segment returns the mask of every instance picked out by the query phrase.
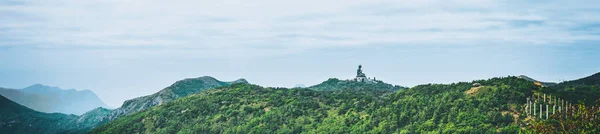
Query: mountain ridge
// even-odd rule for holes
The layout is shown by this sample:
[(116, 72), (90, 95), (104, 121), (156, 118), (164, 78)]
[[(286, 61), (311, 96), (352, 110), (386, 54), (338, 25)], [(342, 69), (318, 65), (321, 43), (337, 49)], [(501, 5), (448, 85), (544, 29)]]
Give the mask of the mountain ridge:
[(341, 80), (337, 78), (329, 78), (329, 79), (320, 83), (319, 84), (308, 87), (307, 88), (319, 91), (328, 91), (349, 90), (372, 90), (393, 91), (397, 91), (402, 89), (406, 89), (406, 87), (395, 85), (389, 84), (382, 81), (375, 81), (367, 83), (368, 82), (362, 82), (351, 80)]
[(55, 86), (55, 87), (46, 86), (41, 84), (35, 84), (22, 89), (12, 89), (0, 88), (0, 94), (13, 101), (20, 104), (32, 109), (43, 112), (51, 113), (56, 112), (68, 114), (73, 114), (80, 115), (84, 113), (97, 107), (108, 107), (93, 91), (89, 90), (80, 90), (70, 89), (66, 90)]
[[(215, 78), (208, 76), (202, 76), (204, 77), (193, 78), (189, 78), (177, 81), (171, 85), (151, 95), (136, 97), (125, 102), (122, 107), (112, 110), (101, 107), (97, 107), (84, 113), (80, 116), (74, 115), (69, 115), (58, 113), (54, 113), (50, 114), (36, 111), (20, 105), (6, 98), (9, 101), (2, 100), (2, 102), (13, 102), (5, 104), (15, 104), (20, 106), (17, 108), (9, 108), (12, 109), (30, 109), (21, 114), (35, 115), (33, 117), (26, 116), (27, 119), (41, 119), (37, 121), (25, 121), (31, 123), (32, 122), (41, 123), (40, 127), (35, 129), (35, 131), (29, 131), (27, 126), (12, 127), (15, 129), (4, 128), (0, 121), (0, 132), (29, 133), (85, 133), (90, 130), (122, 116), (147, 109), (158, 105), (172, 101), (176, 99), (198, 93), (204, 90), (238, 83), (248, 83), (247, 79), (236, 79), (238, 80), (228, 82), (220, 81)], [(55, 91), (60, 91), (58, 87), (53, 87), (37, 84), (29, 87), (29, 91), (33, 92), (38, 91), (43, 91), (43, 93), (51, 93)], [(54, 120), (47, 120), (41, 117), (52, 115), (56, 117)], [(0, 119), (5, 119), (7, 114), (0, 114)], [(24, 91), (13, 90), (9, 90), (16, 93), (20, 93)], [(49, 88), (49, 91), (45, 90), (36, 90), (42, 88)], [(52, 125), (53, 124), (63, 124), (63, 126)], [(13, 112), (13, 115), (18, 115), (18, 112)], [(9, 106), (2, 106), (3, 109)], [(9, 107), (18, 107), (13, 105), (12, 105)]]
[(527, 80), (531, 82), (535, 82), (533, 83), (540, 86), (544, 86), (547, 87), (556, 85), (559, 83), (551, 82), (545, 82), (539, 81), (525, 75), (520, 75), (516, 77)]
[(246, 79), (241, 78), (234, 81), (227, 82), (219, 80), (213, 77), (209, 76), (201, 76), (203, 77), (192, 78), (188, 78), (181, 80), (177, 81), (169, 86), (153, 94), (134, 98), (135, 99), (126, 100), (121, 107), (112, 110), (101, 119), (98, 123), (98, 125), (105, 123), (126, 115), (159, 105), (172, 101), (179, 98), (198, 93), (205, 90), (218, 87), (225, 86), (237, 83), (249, 83)]

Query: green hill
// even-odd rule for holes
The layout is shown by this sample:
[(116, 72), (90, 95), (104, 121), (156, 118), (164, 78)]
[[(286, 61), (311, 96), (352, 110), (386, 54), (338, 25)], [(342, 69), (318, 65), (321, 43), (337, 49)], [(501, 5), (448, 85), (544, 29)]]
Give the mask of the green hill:
[(527, 80), (531, 82), (539, 82), (540, 85), (547, 87), (556, 85), (558, 83), (550, 82), (542, 82), (529, 77), (524, 75), (521, 75), (517, 77)]
[(73, 115), (68, 115), (57, 113), (46, 113), (38, 112), (18, 104), (10, 100), (5, 97), (0, 95), (0, 132), (5, 133), (34, 133), (38, 134), (53, 133), (66, 133), (79, 130), (72, 129), (72, 127), (75, 123), (77, 116)]
[(121, 107), (114, 110), (110, 113), (108, 119), (111, 120), (115, 119), (124, 115), (126, 115), (152, 107), (168, 102), (172, 101), (176, 99), (201, 92), (207, 89), (230, 85), (234, 83), (248, 83), (245, 79), (241, 79), (231, 82), (226, 82), (220, 81), (212, 77), (204, 76), (204, 77), (184, 79), (176, 82), (170, 86), (165, 88), (154, 94), (140, 97), (133, 99), (125, 101)]
[(220, 81), (212, 77), (204, 76), (205, 77), (191, 78), (178, 81), (154, 94), (140, 97), (133, 99), (125, 101), (123, 105), (119, 108), (113, 110), (101, 109), (96, 109), (85, 114), (81, 116), (78, 122), (82, 122), (86, 127), (85, 129), (89, 130), (97, 126), (102, 125), (123, 116), (140, 111), (154, 107), (177, 99), (204, 91), (204, 90), (223, 86), (227, 86), (236, 83), (249, 83), (244, 79), (239, 79), (235, 81), (230, 82), (226, 82)]
[[(476, 92), (469, 94), (465, 93), (472, 88), (472, 82), (464, 82), (449, 84), (433, 84), (421, 85), (408, 89), (385, 95), (378, 94), (381, 90), (366, 89), (362, 90), (351, 90), (319, 91), (302, 88), (266, 88), (255, 85), (239, 84), (209, 90), (173, 101), (157, 107), (123, 117), (95, 129), (91, 133), (235, 133), (389, 133), (474, 133), (501, 132), (514, 133), (521, 130), (520, 125), (524, 123), (518, 118), (518, 106), (525, 104), (525, 98), (541, 88), (528, 81), (513, 77), (474, 81), (482, 85)], [(337, 80), (328, 80), (330, 82), (335, 84)]]
[(553, 95), (558, 95), (563, 98), (567, 100), (581, 104), (588, 105), (595, 105), (600, 103), (600, 72), (590, 76), (575, 80), (562, 82), (556, 85), (550, 87), (544, 92), (555, 94)]
[[(378, 81), (369, 83), (332, 79), (308, 88), (268, 88), (249, 84), (243, 79), (232, 82), (223, 82), (210, 77), (204, 77), (181, 80), (155, 94), (134, 99), (127, 101), (121, 108), (114, 110), (98, 108), (79, 116), (72, 115), (40, 113), (15, 103), (3, 97), (0, 98), (0, 132), (15, 133), (188, 133), (596, 133), (600, 131), (600, 121), (591, 117), (600, 116), (597, 110), (599, 102), (589, 101), (600, 96), (594, 93), (598, 90), (598, 74), (588, 77), (543, 88), (525, 79), (513, 76), (447, 84), (426, 84), (408, 88), (396, 86)], [(553, 115), (548, 120), (532, 119), (523, 113), (526, 97), (542, 93), (563, 98), (572, 103), (581, 102), (569, 118)]]
[(319, 84), (309, 87), (307, 88), (319, 91), (327, 91), (348, 90), (369, 90), (373, 89), (376, 90), (393, 91), (397, 91), (402, 89), (406, 89), (406, 87), (385, 83), (381, 81), (367, 82), (360, 82), (349, 80), (340, 80), (336, 78), (331, 78)]
[(2, 98), (2, 104), (0, 112), (0, 132), (19, 133), (85, 133), (98, 126), (109, 122), (122, 116), (147, 109), (183, 97), (198, 93), (204, 90), (223, 86), (227, 86), (236, 83), (248, 83), (245, 79), (241, 79), (230, 82), (223, 82), (211, 77), (205, 76), (206, 77), (193, 78), (181, 80), (162, 90), (157, 93), (147, 96), (139, 97), (125, 102), (123, 106), (117, 109), (113, 110), (102, 108), (97, 108), (87, 112), (80, 116), (60, 114), (59, 113), (49, 114), (35, 111), (15, 103), (3, 97)]

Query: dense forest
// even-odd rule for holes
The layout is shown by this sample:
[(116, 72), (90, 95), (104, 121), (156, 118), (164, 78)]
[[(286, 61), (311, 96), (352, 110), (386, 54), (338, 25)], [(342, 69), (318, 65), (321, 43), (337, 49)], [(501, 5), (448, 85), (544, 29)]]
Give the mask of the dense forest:
[(542, 88), (541, 92), (548, 93), (557, 96), (575, 104), (572, 108), (573, 112), (569, 114), (552, 115), (548, 120), (543, 120), (533, 123), (533, 128), (539, 132), (544, 133), (600, 133), (600, 73), (595, 74), (581, 79), (563, 82), (557, 85), (546, 88)]
[[(368, 88), (360, 88), (363, 90), (313, 90), (309, 88), (265, 88), (260, 86), (247, 84), (240, 84), (212, 89), (121, 118), (93, 130), (92, 133), (187, 133), (191, 132), (214, 133), (363, 133), (474, 133), (561, 132), (557, 129), (550, 129), (552, 125), (551, 120), (526, 120), (521, 110), (527, 97), (544, 90), (531, 82), (515, 77), (504, 77), (478, 81), (447, 84), (428, 84), (397, 91)], [(597, 132), (598, 127), (593, 128), (576, 126), (572, 131)], [(597, 120), (590, 122), (581, 125), (598, 126)], [(571, 118), (563, 121), (572, 121), (579, 118)], [(335, 84), (340, 82), (334, 79)], [(357, 84), (345, 81), (350, 84)]]
[(545, 88), (543, 92), (545, 92), (560, 96), (565, 99), (579, 104), (583, 104), (589, 106), (595, 105), (599, 103), (598, 100), (600, 100), (600, 72), (595, 74), (581, 79), (576, 80), (568, 81), (563, 82), (557, 85)]
[(309, 87), (309, 89), (320, 91), (329, 91), (350, 90), (371, 90), (371, 89), (387, 91), (396, 91), (404, 89), (407, 89), (407, 87), (396, 85), (389, 84), (379, 80), (375, 80), (372, 82), (366, 83), (368, 82), (358, 82), (351, 80), (340, 80), (336, 78), (331, 78), (319, 84)]
[(77, 126), (76, 120), (78, 116), (72, 115), (68, 115), (56, 113), (44, 113), (36, 111), (16, 103), (10, 100), (5, 97), (0, 95), (0, 129), (0, 133), (29, 133), (33, 134), (54, 133), (71, 133), (81, 131), (73, 126)]
[[(182, 133), (600, 133), (600, 106), (598, 101), (599, 73), (582, 79), (560, 83), (549, 87), (537, 85), (533, 82), (522, 78), (512, 76), (447, 84), (425, 84), (409, 88), (397, 86), (378, 81), (367, 83), (348, 80), (330, 79), (317, 85), (306, 88), (283, 88), (263, 87), (245, 82), (230, 82), (214, 88), (205, 88), (206, 80), (188, 79), (179, 82), (165, 89), (179, 89), (176, 91), (195, 91), (172, 101), (166, 101), (161, 104), (108, 121), (107, 116), (114, 111), (101, 108), (95, 109), (81, 116), (58, 114), (50, 114), (34, 111), (0, 96), (0, 101), (3, 109), (0, 109), (0, 131), (12, 133)], [(527, 107), (527, 98), (539, 97), (543, 94), (566, 101), (570, 104), (569, 112), (563, 111), (551, 114), (545, 120), (539, 113), (535, 116), (524, 112)], [(539, 105), (547, 100), (553, 100), (543, 97), (542, 101), (538, 98), (535, 105)]]

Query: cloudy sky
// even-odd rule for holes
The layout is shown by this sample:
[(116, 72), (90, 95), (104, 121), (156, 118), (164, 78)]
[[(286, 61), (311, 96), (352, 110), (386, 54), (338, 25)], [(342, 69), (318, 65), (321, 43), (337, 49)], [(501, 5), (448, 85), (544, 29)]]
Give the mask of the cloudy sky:
[(447, 83), (502, 76), (524, 74), (543, 81), (571, 80), (600, 72), (600, 0), (502, 0), (498, 1), (482, 0), (300, 0), (293, 1), (275, 0), (222, 0), (216, 1), (192, 0), (0, 0), (0, 87), (21, 88), (38, 83), (65, 88), (88, 89), (94, 91), (110, 106), (119, 107), (124, 100), (154, 93), (178, 80), (209, 75), (225, 81), (245, 78), (252, 83), (267, 86), (291, 87), (297, 84), (313, 85), (332, 77), (346, 79), (354, 76), (357, 64), (362, 64), (367, 75), (393, 84), (411, 86), (427, 83)]

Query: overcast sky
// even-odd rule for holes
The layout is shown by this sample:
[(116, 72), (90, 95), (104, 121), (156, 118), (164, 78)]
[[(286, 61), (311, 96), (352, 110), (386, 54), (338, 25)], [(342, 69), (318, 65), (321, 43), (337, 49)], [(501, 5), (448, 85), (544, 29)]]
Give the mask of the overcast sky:
[(481, 0), (301, 0), (292, 1), (280, 0), (94, 0), (0, 0), (0, 87), (21, 88), (38, 83), (65, 88), (88, 89), (93, 91), (110, 106), (119, 107), (125, 100), (154, 93), (181, 79), (204, 76), (212, 76), (225, 82), (245, 77), (249, 82), (265, 86), (291, 87), (297, 84), (313, 85), (332, 77), (346, 79), (355, 77), (357, 65), (362, 64), (367, 75), (397, 85), (411, 86), (429, 83), (447, 83), (503, 76), (524, 74), (543, 81), (572, 80), (600, 72), (600, 0), (503, 0), (499, 1)]

